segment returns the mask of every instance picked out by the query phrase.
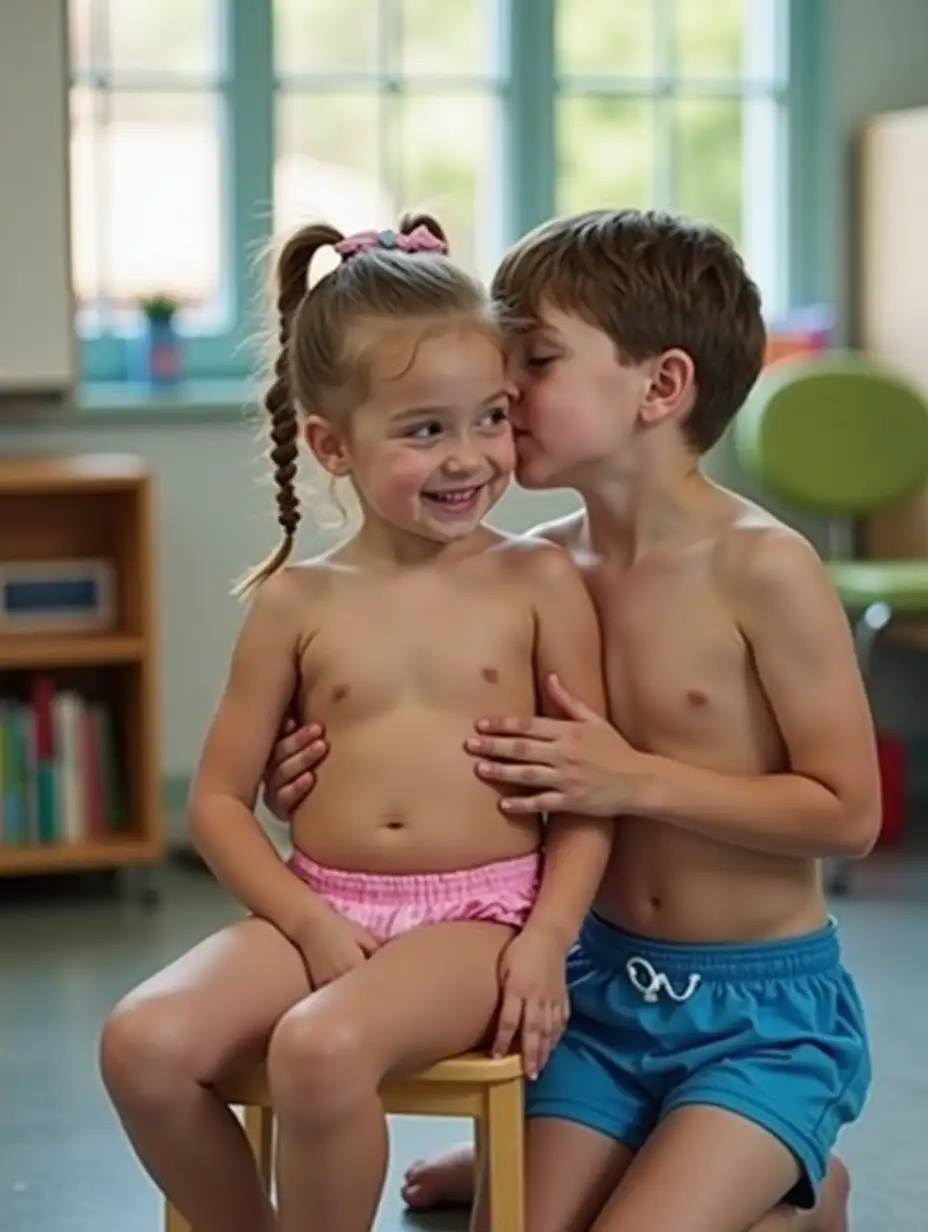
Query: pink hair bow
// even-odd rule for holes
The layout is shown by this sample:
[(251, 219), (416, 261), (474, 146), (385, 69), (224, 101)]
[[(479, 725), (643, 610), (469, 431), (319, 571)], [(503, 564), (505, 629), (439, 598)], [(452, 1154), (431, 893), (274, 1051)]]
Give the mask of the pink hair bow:
[(447, 253), (447, 245), (430, 231), (426, 225), (420, 224), (407, 234), (389, 230), (357, 232), (336, 243), (333, 248), (344, 258), (358, 253), (375, 249), (396, 250), (408, 253), (425, 252)]

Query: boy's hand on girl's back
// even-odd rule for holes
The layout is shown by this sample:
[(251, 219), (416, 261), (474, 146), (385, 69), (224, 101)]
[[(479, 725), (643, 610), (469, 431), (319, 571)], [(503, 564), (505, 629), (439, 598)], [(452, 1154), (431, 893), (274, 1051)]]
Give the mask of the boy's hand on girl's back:
[(530, 1079), (537, 1078), (566, 1027), (569, 1012), (564, 947), (560, 938), (540, 927), (528, 925), (504, 950), (500, 960), (501, 1006), (497, 1030), (492, 1049), (493, 1056), (501, 1056), (510, 1051), (514, 1039), (518, 1034), (525, 1075)]
[(283, 723), (267, 764), (262, 783), (265, 804), (278, 820), (288, 824), (295, 809), (315, 786), (315, 771), (328, 753), (324, 730), (320, 724), (314, 722), (300, 727), (294, 718), (288, 716)]
[(346, 918), (320, 901), (291, 938), (302, 954), (311, 985), (314, 990), (332, 982), (349, 971), (363, 964), (379, 947), (379, 942), (362, 926)]

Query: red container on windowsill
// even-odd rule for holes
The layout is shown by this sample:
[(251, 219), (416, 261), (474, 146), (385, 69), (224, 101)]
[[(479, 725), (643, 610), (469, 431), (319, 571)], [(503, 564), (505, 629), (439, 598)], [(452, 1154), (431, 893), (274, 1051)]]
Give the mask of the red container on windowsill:
[(905, 791), (906, 783), (904, 742), (897, 736), (885, 733), (878, 733), (877, 740), (882, 800), (882, 824), (877, 846), (893, 845), (900, 839), (905, 809)]

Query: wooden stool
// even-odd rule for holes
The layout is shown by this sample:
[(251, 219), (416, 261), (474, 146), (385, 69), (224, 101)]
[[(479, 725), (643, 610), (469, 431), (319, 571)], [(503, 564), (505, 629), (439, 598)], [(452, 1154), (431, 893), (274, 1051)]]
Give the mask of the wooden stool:
[[(491, 1232), (524, 1232), (523, 1092), (521, 1058), (511, 1055), (495, 1060), (479, 1054), (467, 1054), (440, 1063), (412, 1077), (388, 1081), (380, 1092), (387, 1112), (396, 1115), (463, 1117), (474, 1119), (478, 1156), (486, 1171), (485, 1182), (489, 1208)], [(217, 1090), (230, 1106), (244, 1108), (246, 1133), (256, 1157), (264, 1183), (270, 1191), (272, 1171), (273, 1114), (265, 1067), (261, 1065), (225, 1080)], [(193, 1232), (190, 1226), (172, 1206), (166, 1205), (165, 1232)]]

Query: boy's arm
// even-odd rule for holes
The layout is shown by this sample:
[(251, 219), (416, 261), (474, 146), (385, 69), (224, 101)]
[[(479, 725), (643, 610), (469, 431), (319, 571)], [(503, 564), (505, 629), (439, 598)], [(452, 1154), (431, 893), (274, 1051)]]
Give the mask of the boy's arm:
[[(566, 683), (569, 690), (598, 715), (606, 714), (601, 637), (596, 612), (582, 577), (562, 550), (540, 546), (533, 554), (538, 586), (536, 606), (536, 675), (541, 683), (553, 674)], [(536, 903), (526, 927), (549, 929), (562, 940), (565, 950), (573, 944), (600, 883), (610, 851), (613, 827), (612, 819), (556, 812), (549, 817), (546, 836), (544, 874)], [(549, 706), (547, 688), (538, 689), (545, 709)]]
[(660, 757), (648, 757), (651, 766), (636, 814), (651, 815), (710, 838), (767, 853), (811, 858), (835, 855), (862, 856), (870, 850), (879, 830), (880, 788), (873, 727), (847, 619), (814, 550), (791, 531), (757, 531), (733, 563), (731, 589), (741, 629), (749, 644), (763, 690), (782, 736), (789, 773), (738, 776), (694, 767)]
[(191, 789), (189, 804), (189, 826), (195, 846), (218, 879), (256, 915), (275, 925), (293, 940), (306, 920), (314, 898), (286, 866), (254, 817), (254, 806), (268, 755), (297, 682), (298, 629), (291, 576), (280, 572), (261, 585), (251, 603), (235, 647), (228, 680), (210, 726)]

